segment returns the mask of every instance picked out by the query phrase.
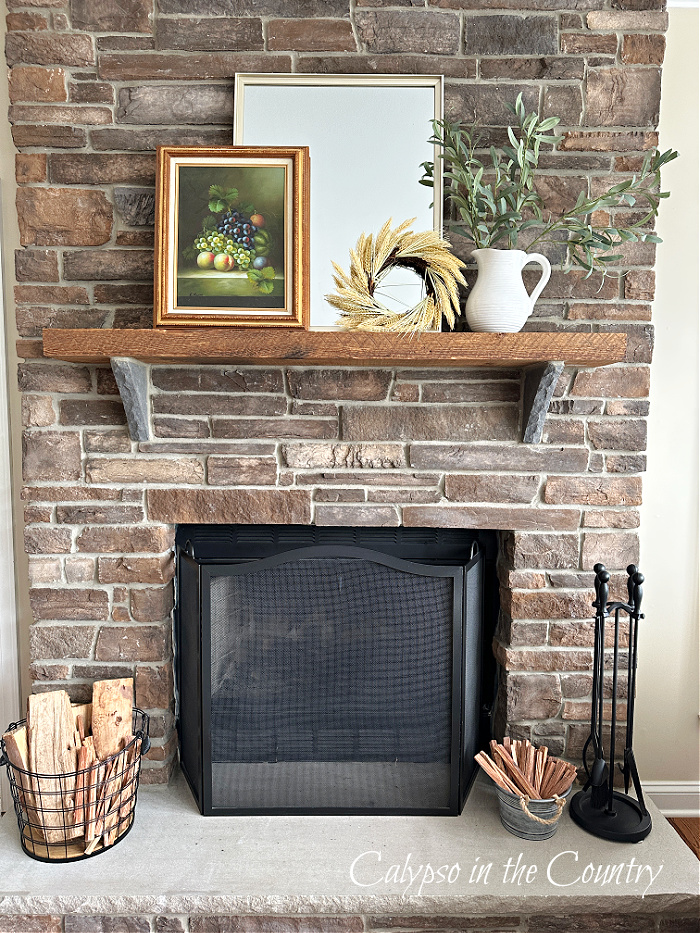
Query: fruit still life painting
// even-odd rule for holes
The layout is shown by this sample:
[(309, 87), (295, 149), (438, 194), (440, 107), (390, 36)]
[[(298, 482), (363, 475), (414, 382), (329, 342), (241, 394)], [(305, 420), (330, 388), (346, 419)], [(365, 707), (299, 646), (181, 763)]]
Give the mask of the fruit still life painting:
[(282, 165), (242, 165), (233, 166), (197, 165), (179, 165), (177, 182), (179, 210), (177, 223), (176, 280), (177, 295), (176, 306), (182, 308), (207, 306), (212, 309), (258, 308), (263, 309), (283, 308), (285, 303), (286, 230), (285, 217), (286, 167)]

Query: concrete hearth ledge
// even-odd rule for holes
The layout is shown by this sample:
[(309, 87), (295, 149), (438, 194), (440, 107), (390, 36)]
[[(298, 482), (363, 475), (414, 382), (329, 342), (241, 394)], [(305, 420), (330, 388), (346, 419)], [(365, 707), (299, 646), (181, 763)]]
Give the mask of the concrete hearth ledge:
[[(566, 812), (553, 839), (537, 843), (520, 840), (501, 827), (494, 787), (480, 776), (461, 817), (253, 817), (201, 818), (181, 776), (168, 788), (148, 787), (140, 792), (136, 823), (130, 835), (104, 856), (68, 865), (48, 865), (31, 860), (21, 851), (13, 813), (0, 819), (0, 914), (246, 914), (311, 915), (334, 914), (410, 915), (463, 915), (621, 913), (694, 915), (698, 913), (699, 863), (652, 804), (653, 830), (647, 839), (636, 845), (605, 842), (579, 830)], [(595, 883), (595, 871), (621, 865), (614, 883)], [(506, 863), (517, 864), (520, 855), (520, 884), (503, 878)], [(492, 864), (486, 883), (473, 868)], [(591, 863), (594, 877), (586, 884), (581, 878)], [(426, 880), (428, 862), (437, 876), (433, 884)], [(453, 878), (436, 883), (439, 867)], [(418, 875), (411, 886), (407, 866)], [(403, 873), (406, 880), (397, 882), (392, 877)]]

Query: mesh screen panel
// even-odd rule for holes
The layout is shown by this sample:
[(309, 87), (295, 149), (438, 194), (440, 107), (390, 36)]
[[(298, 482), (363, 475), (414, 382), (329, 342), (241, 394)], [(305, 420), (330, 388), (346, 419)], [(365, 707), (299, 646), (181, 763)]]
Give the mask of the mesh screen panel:
[(323, 762), (234, 763), (214, 762), (212, 770), (212, 787), (214, 806), (234, 805), (239, 808), (259, 809), (330, 808), (397, 809), (406, 811), (445, 807), (449, 799), (450, 771), (447, 763), (365, 762)]
[(211, 722), (214, 806), (402, 806), (446, 806), (449, 787), (452, 688), (453, 578), (414, 575), (366, 559), (302, 559), (241, 573), (222, 573), (211, 578)]

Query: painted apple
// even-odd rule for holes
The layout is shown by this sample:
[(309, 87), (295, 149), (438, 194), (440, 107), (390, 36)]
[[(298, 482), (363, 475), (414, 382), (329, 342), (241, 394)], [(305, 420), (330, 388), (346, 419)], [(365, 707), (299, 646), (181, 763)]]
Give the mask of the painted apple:
[(213, 252), (203, 251), (198, 254), (197, 261), (196, 259), (198, 267), (203, 269), (210, 268), (215, 265), (215, 256)]
[(258, 228), (263, 228), (265, 225), (265, 221), (264, 217), (260, 214), (253, 214), (250, 218), (250, 223)]
[(231, 271), (235, 265), (235, 261), (233, 257), (226, 253), (218, 253), (214, 259), (214, 266), (217, 271), (224, 272)]

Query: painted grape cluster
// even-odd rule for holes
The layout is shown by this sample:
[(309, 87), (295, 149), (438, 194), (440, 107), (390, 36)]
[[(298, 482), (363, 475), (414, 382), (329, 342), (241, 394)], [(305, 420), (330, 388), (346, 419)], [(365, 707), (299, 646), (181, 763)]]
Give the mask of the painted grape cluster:
[[(237, 189), (224, 189), (213, 185), (209, 190), (209, 210), (217, 216), (215, 221), (209, 216), (203, 223), (201, 231), (194, 240), (197, 266), (202, 269), (214, 269), (220, 272), (256, 270), (271, 270), (268, 257), (271, 246), (270, 234), (265, 228), (266, 224), (265, 217), (253, 208), (245, 210), (233, 206), (238, 196)], [(253, 283), (257, 284), (258, 275), (251, 277)], [(264, 279), (270, 277), (268, 271)]]
[(267, 257), (270, 247), (270, 236), (264, 228), (265, 220), (261, 214), (254, 214), (248, 218), (235, 209), (227, 212), (219, 221), (215, 230), (200, 233), (194, 243), (195, 248), (198, 252), (197, 263), (200, 268), (214, 267), (219, 271), (229, 271), (234, 269), (247, 270), (251, 264), (258, 269), (264, 268), (268, 263)]

